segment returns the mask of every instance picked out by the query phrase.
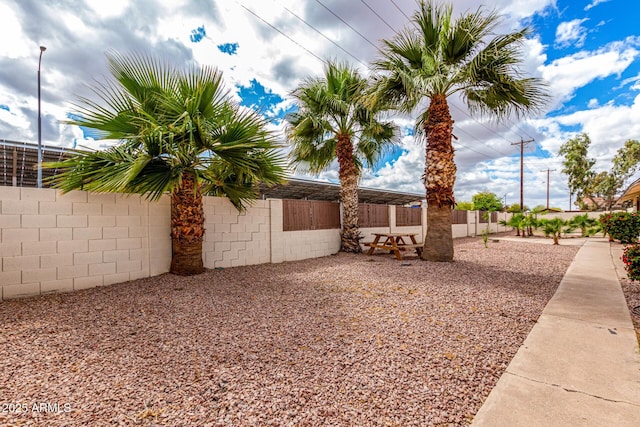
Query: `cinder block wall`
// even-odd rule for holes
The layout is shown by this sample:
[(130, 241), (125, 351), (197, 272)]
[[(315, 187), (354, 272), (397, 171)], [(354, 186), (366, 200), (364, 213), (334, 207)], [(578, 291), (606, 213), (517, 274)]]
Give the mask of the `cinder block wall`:
[(271, 262), (270, 211), (270, 201), (262, 200), (256, 201), (243, 212), (239, 212), (227, 198), (215, 197), (204, 197), (205, 221), (205, 239), (203, 245), (203, 260), (206, 268), (231, 267)]
[[(158, 275), (169, 271), (171, 259), (170, 214), (170, 196), (165, 196), (154, 203), (137, 195), (99, 194), (77, 191), (64, 194), (56, 190), (0, 186), (0, 299), (77, 290)], [(242, 212), (238, 212), (226, 198), (204, 197), (206, 231), (203, 246), (203, 261), (206, 268), (229, 267), (265, 263), (274, 263), (326, 256), (338, 252), (340, 245), (340, 230), (283, 231), (283, 200), (259, 200)], [(423, 237), (427, 227), (395, 227), (395, 206), (390, 206), (390, 228), (361, 229), (367, 242), (371, 232), (414, 232)], [(467, 236), (475, 225), (475, 218), (468, 223)], [(464, 234), (454, 226), (454, 238)], [(426, 223), (426, 208), (423, 208), (423, 223)]]
[(150, 276), (150, 258), (160, 263), (166, 263), (166, 245), (155, 245), (153, 253), (149, 252), (150, 204), (137, 196), (106, 194), (97, 194), (75, 191), (63, 195), (57, 190), (13, 187), (0, 187), (0, 284), (2, 299), (52, 292), (77, 290)]
[(287, 261), (292, 261), (325, 256), (333, 254), (338, 252), (340, 248), (340, 229), (322, 230), (283, 231), (283, 205), (282, 200), (269, 199), (271, 218), (270, 224), (271, 228), (271, 263), (277, 263)]

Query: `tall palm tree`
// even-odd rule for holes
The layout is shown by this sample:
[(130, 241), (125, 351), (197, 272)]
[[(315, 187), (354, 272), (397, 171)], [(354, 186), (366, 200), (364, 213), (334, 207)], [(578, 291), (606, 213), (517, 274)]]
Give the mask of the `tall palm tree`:
[(282, 182), (284, 178), (284, 159), (276, 152), (275, 138), (266, 128), (262, 117), (235, 104), (224, 87), (221, 72), (209, 66), (180, 69), (162, 61), (141, 54), (123, 55), (111, 51), (107, 56), (110, 71), (115, 80), (97, 84), (93, 89), (99, 101), (80, 98), (72, 124), (97, 130), (101, 139), (119, 140), (119, 144), (103, 151), (80, 151), (73, 158), (44, 166), (61, 168), (64, 172), (52, 178), (52, 185), (66, 192), (75, 189), (97, 192), (120, 192), (144, 194), (148, 199), (155, 200), (167, 193), (171, 196), (172, 273), (184, 275), (198, 274), (203, 271), (202, 246), (205, 231), (202, 194), (225, 195), (240, 211), (257, 196), (258, 181), (268, 184)]
[[(378, 75), (376, 79), (377, 95), (394, 102), (400, 111), (410, 113), (419, 108), (415, 131), (426, 138), (426, 165), (423, 177), (426, 190), (428, 224), (422, 259), (436, 261), (453, 261), (453, 244), (451, 226), (451, 210), (455, 203), (453, 192), (456, 174), (452, 141), (453, 121), (450, 114), (448, 97), (459, 94), (472, 112), (488, 113), (499, 119), (514, 113), (519, 116), (540, 109), (546, 100), (545, 85), (540, 79), (522, 77), (518, 67), (521, 61), (520, 48), (529, 33), (528, 29), (502, 35), (492, 33), (501, 20), (495, 12), (485, 12), (480, 8), (475, 12), (468, 13), (454, 20), (451, 5), (421, 0), (409, 26), (399, 32), (390, 40), (383, 40), (380, 59), (373, 63)], [(428, 108), (424, 109), (427, 100)]]
[(369, 87), (369, 81), (363, 77), (353, 68), (347, 65), (326, 61), (323, 78), (307, 78), (292, 94), (296, 101), (298, 110), (288, 116), (287, 136), (292, 146), (291, 155), (294, 165), (314, 173), (318, 173), (328, 168), (336, 158), (339, 166), (340, 196), (343, 208), (341, 242), (341, 250), (348, 252), (361, 252), (360, 242), (361, 237), (358, 226), (358, 186), (363, 166), (373, 166), (385, 148), (392, 144), (396, 135), (396, 126), (391, 122), (382, 122), (380, 115), (384, 109), (381, 103), (371, 104), (364, 101)]

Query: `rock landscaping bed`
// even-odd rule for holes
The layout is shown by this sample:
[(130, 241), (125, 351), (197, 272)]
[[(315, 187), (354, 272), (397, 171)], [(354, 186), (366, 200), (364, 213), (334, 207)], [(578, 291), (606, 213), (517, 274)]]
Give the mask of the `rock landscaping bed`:
[(212, 270), (195, 277), (161, 276), (72, 293), (0, 302), (0, 425), (30, 425), (305, 426), (419, 426), (468, 425), (533, 326), (579, 248), (492, 240), (486, 249), (479, 237), (455, 241), (455, 263), (434, 263), (411, 259), (398, 261), (390, 255), (343, 254), (297, 262)]

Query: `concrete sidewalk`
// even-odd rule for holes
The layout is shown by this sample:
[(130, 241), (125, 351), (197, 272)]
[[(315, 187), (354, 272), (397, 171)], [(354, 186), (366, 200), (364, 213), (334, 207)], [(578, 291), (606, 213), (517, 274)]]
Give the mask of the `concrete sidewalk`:
[(538, 321), (475, 417), (472, 426), (554, 426), (629, 426), (640, 427), (640, 353), (629, 311), (616, 272), (623, 264), (613, 258), (621, 256), (621, 249), (612, 247), (606, 239), (588, 238), (584, 243), (566, 273), (557, 291), (544, 310)]

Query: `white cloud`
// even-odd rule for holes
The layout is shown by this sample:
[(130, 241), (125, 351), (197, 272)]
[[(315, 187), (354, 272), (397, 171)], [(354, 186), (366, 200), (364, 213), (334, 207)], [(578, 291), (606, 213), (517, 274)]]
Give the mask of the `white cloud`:
[(110, 18), (118, 16), (122, 14), (126, 7), (130, 2), (130, 0), (111, 0), (107, 1), (101, 0), (85, 0), (89, 7), (99, 16), (103, 18)]
[[(415, 0), (367, 0), (367, 4), (382, 15), (384, 23), (360, 1), (328, 0), (322, 2), (369, 40), (365, 40), (313, 0), (273, 0), (234, 2), (229, 1), (173, 0), (79, 0), (72, 2), (28, 2), (20, 0), (6, 0), (0, 3), (0, 34), (5, 42), (0, 45), (0, 102), (12, 111), (0, 107), (0, 138), (36, 141), (36, 71), (40, 43), (48, 47), (43, 63), (43, 143), (70, 146), (74, 141), (94, 147), (98, 142), (83, 139), (79, 128), (61, 124), (77, 95), (88, 95), (85, 86), (108, 75), (104, 53), (108, 49), (149, 52), (171, 58), (178, 65), (190, 62), (215, 66), (224, 72), (225, 81), (235, 97), (235, 85), (248, 86), (252, 78), (284, 99), (282, 106), (292, 101), (288, 94), (302, 78), (322, 73), (322, 63), (299, 44), (321, 57), (339, 57), (364, 68), (285, 9), (290, 9), (345, 49), (365, 61), (374, 59), (379, 39), (389, 38), (407, 22), (403, 13), (411, 15), (416, 6)], [(454, 142), (458, 172), (456, 199), (468, 201), (475, 192), (486, 190), (507, 195), (508, 203), (517, 202), (519, 195), (519, 152), (512, 142), (533, 137), (539, 146), (553, 155), (568, 136), (567, 127), (593, 132), (592, 139), (605, 141), (594, 150), (606, 157), (621, 143), (618, 138), (637, 131), (638, 101), (631, 108), (613, 104), (599, 94), (594, 94), (588, 111), (562, 115), (525, 121), (512, 118), (500, 125), (469, 115), (459, 99), (451, 99), (454, 132), (460, 139)], [(575, 91), (598, 79), (620, 74), (639, 58), (640, 43), (635, 38), (607, 45), (596, 51), (578, 53), (548, 62), (549, 48), (535, 38), (525, 42), (522, 72), (549, 80), (554, 98), (551, 110), (572, 98)], [(366, 170), (362, 186), (423, 193), (424, 145), (405, 136), (399, 158), (375, 172)], [(512, 31), (537, 14), (553, 22), (558, 20), (556, 0), (496, 0), (486, 7), (505, 16), (497, 32)], [(525, 152), (525, 201), (529, 206), (545, 202), (545, 176), (540, 170), (549, 167), (558, 169), (558, 159), (535, 161), (534, 147), (531, 143)], [(559, 40), (581, 43), (586, 33), (584, 19), (563, 24)], [(454, 0), (455, 13), (478, 9), (478, 0)], [(552, 177), (551, 193), (563, 198), (566, 184), (559, 174)], [(620, 88), (628, 92), (640, 89), (640, 76), (624, 79)], [(239, 43), (237, 55), (227, 55), (216, 48), (222, 43)], [(191, 31), (200, 27), (205, 27), (207, 37), (198, 43), (190, 42)], [(296, 41), (292, 41), (241, 7), (240, 2)], [(317, 178), (337, 182), (337, 164)], [(398, 123), (412, 128), (414, 117), (403, 117)], [(592, 0), (587, 10), (602, 2)], [(281, 132), (282, 126), (272, 125), (275, 132)], [(589, 14), (594, 23), (599, 19)]]
[[(546, 137), (543, 142), (543, 148), (553, 154), (557, 155), (560, 145), (578, 133), (587, 133), (592, 141), (589, 155), (597, 159), (596, 167), (600, 170), (609, 169), (611, 159), (618, 148), (622, 147), (627, 139), (640, 139), (640, 123), (637, 119), (640, 115), (640, 95), (637, 95), (632, 105), (616, 105), (612, 102), (588, 110), (578, 111), (569, 114), (548, 118), (536, 120), (536, 124)], [(573, 131), (562, 131), (563, 128), (581, 129), (577, 132)]]
[(583, 19), (575, 19), (571, 21), (562, 22), (557, 26), (555, 44), (560, 47), (567, 47), (573, 44), (576, 47), (583, 47), (587, 33), (587, 29), (580, 24), (588, 20), (588, 18)]
[(636, 76), (625, 79), (624, 79), (616, 89), (620, 89), (630, 84), (631, 84), (630, 89), (635, 90), (640, 90), (640, 73), (636, 75)]
[(591, 3), (586, 6), (585, 6), (584, 10), (587, 11), (596, 6), (602, 3), (604, 3), (609, 1), (611, 0), (593, 0)]
[(611, 43), (596, 51), (582, 51), (575, 54), (563, 57), (553, 61), (548, 65), (542, 66), (542, 75), (550, 84), (550, 88), (554, 98), (554, 108), (571, 98), (576, 89), (583, 87), (593, 80), (614, 75), (619, 75), (640, 56), (640, 51), (631, 46), (636, 43), (635, 39), (625, 42), (617, 42)]
[(599, 106), (599, 101), (595, 98), (593, 98), (589, 100), (588, 105), (589, 108), (595, 108)]
[(0, 28), (0, 37), (3, 41), (0, 45), (0, 56), (11, 58), (24, 57), (26, 53), (33, 47), (37, 48), (33, 42), (29, 42), (26, 38), (20, 37), (16, 37), (17, 34), (23, 34), (24, 32), (19, 20), (14, 12), (9, 5), (2, 3), (0, 6), (0, 16), (2, 16)]

